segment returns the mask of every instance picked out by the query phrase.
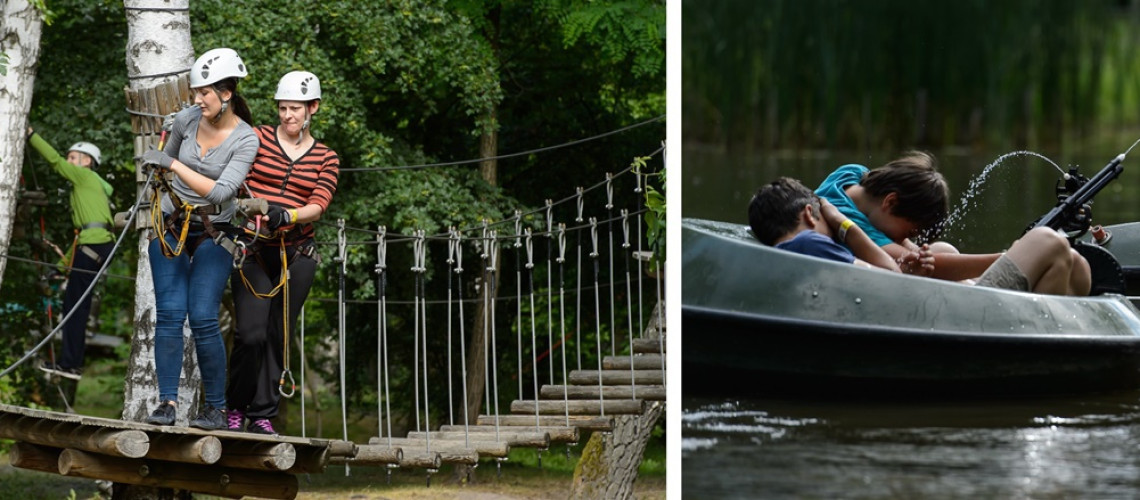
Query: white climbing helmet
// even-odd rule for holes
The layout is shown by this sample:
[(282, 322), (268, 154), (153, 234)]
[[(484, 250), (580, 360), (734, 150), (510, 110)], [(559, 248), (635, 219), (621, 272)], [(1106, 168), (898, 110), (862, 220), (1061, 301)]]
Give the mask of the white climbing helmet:
[(321, 89), (319, 79), (312, 73), (305, 71), (293, 71), (284, 75), (279, 81), (275, 95), (275, 100), (301, 101), (307, 101), (321, 99)]
[(101, 163), (101, 153), (100, 149), (91, 143), (82, 141), (74, 144), (68, 149), (68, 153), (74, 151), (86, 154), (90, 156), (93, 160), (96, 167)]
[(198, 88), (207, 86), (227, 78), (243, 78), (247, 76), (247, 70), (241, 58), (233, 49), (225, 48), (218, 48), (207, 51), (203, 54), (193, 63), (190, 74), (190, 88)]

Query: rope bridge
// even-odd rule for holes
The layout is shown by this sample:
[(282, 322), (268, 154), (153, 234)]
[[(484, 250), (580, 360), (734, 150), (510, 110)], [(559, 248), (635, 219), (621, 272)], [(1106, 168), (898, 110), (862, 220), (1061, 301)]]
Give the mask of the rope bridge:
[[(292, 499), (297, 493), (296, 474), (322, 472), (330, 464), (386, 467), (424, 469), (429, 479), (444, 463), (476, 465), (484, 458), (501, 464), (513, 446), (546, 450), (555, 443), (576, 444), (584, 432), (613, 432), (617, 416), (657, 414), (666, 399), (663, 282), (643, 279), (649, 254), (643, 246), (643, 190), (650, 175), (642, 160), (588, 188), (580, 187), (560, 201), (547, 200), (543, 208), (468, 228), (450, 228), (444, 234), (394, 234), (381, 225), (374, 230), (347, 227), (343, 219), (336, 221), (336, 242), (318, 242), (322, 248), (335, 248), (338, 365), (342, 422), (341, 440), (306, 438), (305, 391), (301, 391), (302, 437), (266, 436), (234, 432), (207, 432), (185, 427), (163, 427), (0, 405), (0, 438), (16, 440), (10, 459), (13, 466), (54, 473), (228, 496), (252, 495)], [(364, 444), (348, 441), (345, 369), (357, 354), (346, 352), (347, 311), (349, 306), (376, 308), (377, 434)], [(408, 334), (413, 339), (410, 366), (414, 403), (414, 429), (399, 437), (393, 430), (391, 371), (409, 369), (408, 353), (389, 351), (389, 338)], [(349, 300), (346, 285), (349, 261), (367, 251), (374, 246), (375, 301)], [(469, 352), (479, 353), (487, 384), (482, 414), (468, 422), (467, 374)], [(500, 408), (499, 360), (514, 360), (517, 397), (505, 408)], [(392, 283), (389, 248), (411, 260), (411, 283)], [(446, 335), (446, 367), (429, 366), (429, 336)], [(514, 302), (514, 338), (497, 333), (496, 312)], [(393, 322), (388, 306), (411, 306), (411, 321)], [(482, 346), (473, 350), (466, 343), (478, 320), (485, 333)], [(446, 297), (429, 297), (428, 282), (447, 278)], [(302, 308), (300, 335), (301, 387), (305, 386), (304, 312)], [(0, 378), (36, 354), (54, 335), (48, 335), (16, 364), (0, 372)], [(614, 184), (631, 176), (635, 187), (615, 200)], [(514, 278), (514, 295), (498, 296), (497, 283)], [(446, 372), (447, 387), (431, 387), (429, 374)], [(444, 411), (429, 406), (446, 389), (448, 406)], [(546, 306), (545, 333), (535, 315), (541, 302)], [(503, 262), (514, 257), (514, 277), (505, 274)], [(476, 282), (474, 298), (463, 296), (472, 281)], [(596, 362), (587, 367), (582, 350)], [(470, 313), (473, 306), (483, 311), (480, 317)], [(624, 304), (617, 297), (624, 288)]]

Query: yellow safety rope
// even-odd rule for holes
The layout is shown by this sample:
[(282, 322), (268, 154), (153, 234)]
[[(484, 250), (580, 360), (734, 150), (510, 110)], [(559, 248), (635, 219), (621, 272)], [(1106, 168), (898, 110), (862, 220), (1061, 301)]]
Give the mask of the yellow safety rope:
[(68, 255), (67, 270), (69, 273), (74, 264), (75, 253), (77, 249), (77, 243), (80, 230), (75, 228), (73, 241)]
[[(279, 393), (286, 398), (291, 398), (295, 392), (296, 388), (289, 366), (289, 309), (290, 311), (288, 283), (289, 273), (284, 243), (284, 233), (281, 237), (282, 281), (281, 283), (283, 296), (283, 324), (282, 322), (283, 334), (282, 342), (283, 348), (283, 370), (279, 380)], [(290, 381), (290, 390), (286, 393), (285, 386), (286, 375)]]
[(265, 299), (274, 297), (284, 288), (286, 288), (288, 267), (286, 252), (286, 248), (284, 244), (284, 234), (280, 234), (280, 256), (282, 268), (278, 284), (271, 290), (265, 293), (258, 292), (245, 276), (244, 271), (244, 266), (239, 270), (239, 274), (246, 287), (255, 297)]

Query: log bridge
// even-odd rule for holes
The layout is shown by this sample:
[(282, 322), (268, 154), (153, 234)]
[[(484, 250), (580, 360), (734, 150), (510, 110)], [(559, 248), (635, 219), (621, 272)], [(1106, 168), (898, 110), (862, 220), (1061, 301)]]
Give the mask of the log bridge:
[(581, 432), (614, 432), (615, 417), (644, 414), (651, 404), (665, 402), (665, 344), (660, 335), (664, 328), (655, 315), (644, 338), (632, 339), (631, 356), (605, 356), (600, 370), (576, 370), (569, 373), (567, 385), (543, 385), (536, 400), (515, 400), (508, 415), (480, 415), (472, 425), (442, 425), (437, 432), (411, 432), (405, 437), (374, 437), (365, 445), (346, 441), (228, 431), (206, 431), (188, 427), (164, 426), (56, 412), (0, 404), (0, 438), (17, 441), (10, 451), (11, 466), (43, 472), (135, 485), (175, 489), (232, 498), (247, 496), (292, 500), (298, 493), (297, 473), (322, 473), (329, 464), (340, 464), (428, 469), (429, 477), (444, 463), (474, 465), (482, 458), (504, 460), (512, 447), (529, 447), (545, 450), (553, 443), (577, 444)]
[(278, 499), (294, 499), (298, 491), (297, 473), (322, 473), (333, 457), (355, 456), (357, 445), (346, 441), (252, 434), (243, 432), (207, 431), (186, 427), (162, 426), (47, 411), (0, 404), (0, 438), (17, 441), (10, 451), (11, 466), (68, 476), (107, 480), (120, 483), (177, 489), (226, 497), (239, 498), (246, 495)]

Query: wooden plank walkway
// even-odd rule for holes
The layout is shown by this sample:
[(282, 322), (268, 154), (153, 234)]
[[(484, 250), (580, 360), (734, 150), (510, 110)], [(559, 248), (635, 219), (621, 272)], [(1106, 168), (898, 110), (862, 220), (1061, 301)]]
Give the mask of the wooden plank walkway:
[(299, 489), (296, 474), (323, 472), (331, 459), (355, 456), (358, 446), (346, 441), (265, 435), (226, 431), (205, 431), (189, 427), (163, 426), (40, 410), (0, 404), (0, 438), (17, 440), (10, 457), (12, 466), (56, 474), (106, 480), (129, 484), (177, 488), (194, 492), (231, 497), (250, 495), (269, 498), (292, 499)]
[[(541, 388), (538, 400), (515, 400), (508, 415), (481, 415), (473, 426), (445, 425), (430, 433), (411, 432), (404, 438), (373, 437), (367, 445), (345, 441), (227, 431), (206, 431), (188, 427), (164, 426), (56, 412), (0, 404), (0, 439), (15, 440), (9, 457), (13, 466), (37, 471), (138, 485), (170, 488), (227, 497), (295, 498), (298, 492), (297, 473), (322, 473), (329, 464), (425, 468), (431, 475), (444, 463), (474, 465), (482, 458), (504, 459), (511, 447), (548, 448), (551, 443), (578, 443), (580, 431), (613, 431), (615, 415), (644, 413), (647, 401), (665, 401), (665, 373), (664, 342), (652, 337), (633, 340), (630, 355), (605, 357), (602, 370), (576, 370), (568, 375), (569, 386), (551, 385)], [(655, 313), (646, 331), (646, 336), (665, 331)]]

